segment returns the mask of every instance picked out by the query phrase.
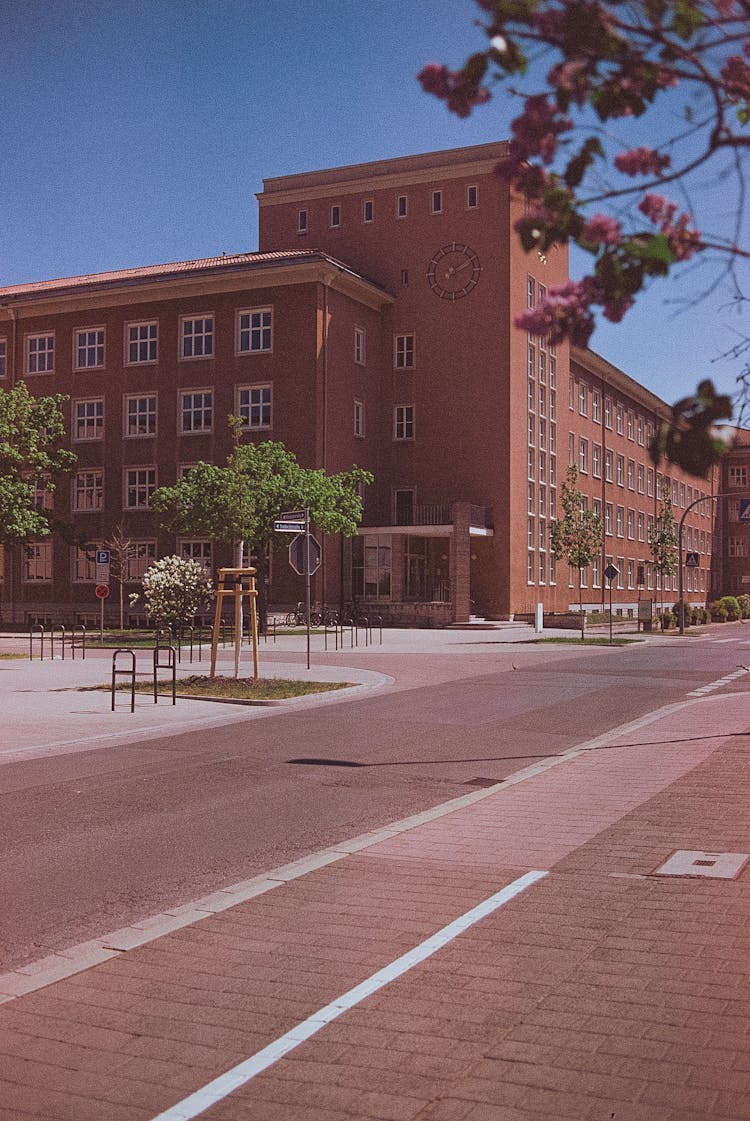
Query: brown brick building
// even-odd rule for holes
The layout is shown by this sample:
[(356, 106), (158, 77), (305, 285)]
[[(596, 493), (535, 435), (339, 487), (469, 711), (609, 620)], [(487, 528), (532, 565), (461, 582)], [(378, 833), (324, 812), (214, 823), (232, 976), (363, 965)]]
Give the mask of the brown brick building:
[[(81, 549), (57, 536), (4, 557), (3, 616), (8, 619), (94, 615), (92, 547), (107, 542), (118, 523), (137, 546), (125, 584), (132, 591), (151, 558), (178, 549), (214, 568), (231, 558), (210, 540), (170, 538), (148, 510), (149, 493), (200, 459), (223, 462), (230, 448), (227, 415), (242, 415), (248, 440), (279, 439), (306, 465), (339, 472), (355, 464), (373, 470), (376, 482), (366, 495), (364, 525), (354, 542), (327, 541), (314, 592), (319, 602), (364, 601), (387, 619), (430, 624), (466, 619), (471, 611), (497, 618), (530, 613), (540, 601), (548, 611), (565, 611), (578, 594), (549, 551), (549, 526), (557, 514), (559, 489), (569, 460), (581, 468), (581, 488), (605, 519), (607, 533), (601, 561), (589, 572), (588, 606), (604, 601), (603, 570), (610, 558), (621, 571), (614, 598), (625, 611), (644, 596), (675, 598), (676, 587), (659, 589), (649, 564), (648, 528), (657, 511), (660, 476), (648, 460), (647, 437), (669, 410), (655, 395), (592, 353), (553, 347), (512, 327), (514, 313), (568, 276), (565, 249), (542, 257), (522, 253), (512, 228), (523, 207), (494, 173), (505, 146), (492, 144), (266, 180), (260, 195), (260, 252), (16, 286), (0, 290), (0, 386), (24, 377), (33, 392), (69, 394), (71, 445), (78, 455), (77, 473), (55, 496), (55, 515), (74, 524)], [(712, 580), (712, 501), (698, 504), (686, 520), (687, 547), (700, 553), (700, 566), (689, 574), (688, 599), (704, 603)], [(302, 598), (302, 580), (291, 573), (282, 552), (272, 564), (270, 601), (280, 606)], [(719, 484), (668, 471), (677, 517), (697, 496), (716, 492)]]

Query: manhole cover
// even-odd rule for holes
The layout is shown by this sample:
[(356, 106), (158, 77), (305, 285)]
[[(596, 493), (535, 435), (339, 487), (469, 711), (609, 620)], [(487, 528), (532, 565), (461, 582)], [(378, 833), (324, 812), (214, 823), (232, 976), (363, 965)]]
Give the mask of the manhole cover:
[(738, 877), (750, 858), (750, 854), (726, 852), (721, 853), (690, 850), (678, 850), (661, 866), (652, 874), (666, 876), (703, 877), (727, 879), (734, 879)]

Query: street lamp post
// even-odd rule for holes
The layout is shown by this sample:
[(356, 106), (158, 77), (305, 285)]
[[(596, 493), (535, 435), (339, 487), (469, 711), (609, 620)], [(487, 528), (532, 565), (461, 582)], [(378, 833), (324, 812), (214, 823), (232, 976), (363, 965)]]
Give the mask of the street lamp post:
[(720, 492), (714, 495), (706, 495), (698, 498), (687, 506), (680, 519), (678, 530), (678, 575), (679, 631), (680, 635), (684, 635), (685, 631), (684, 618), (684, 603), (683, 594), (684, 590), (683, 569), (683, 528), (686, 516), (693, 507), (704, 501), (713, 501), (723, 498), (728, 497), (728, 493)]

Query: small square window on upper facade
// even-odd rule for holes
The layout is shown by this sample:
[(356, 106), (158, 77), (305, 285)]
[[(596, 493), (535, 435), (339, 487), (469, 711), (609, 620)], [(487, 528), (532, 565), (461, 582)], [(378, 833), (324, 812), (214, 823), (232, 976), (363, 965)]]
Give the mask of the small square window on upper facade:
[(155, 395), (142, 396), (129, 396), (125, 398), (125, 437), (155, 436), (157, 431), (157, 400)]
[(127, 365), (155, 363), (158, 357), (158, 324), (155, 320), (137, 323), (130, 323), (125, 326), (126, 347), (125, 360)]
[(102, 440), (104, 433), (104, 402), (102, 398), (76, 400), (73, 405), (73, 430), (72, 434), (75, 441)]
[(212, 428), (212, 415), (213, 395), (211, 389), (186, 391), (182, 393), (180, 398), (181, 432), (185, 434), (210, 432)]
[(214, 352), (214, 320), (213, 315), (205, 315), (197, 318), (184, 317), (180, 321), (180, 357), (186, 359), (212, 357)]
[(408, 200), (406, 195), (401, 195), (397, 197), (396, 208), (396, 214), (397, 218), (403, 218), (407, 217), (408, 211)]
[(243, 422), (243, 427), (249, 429), (267, 429), (272, 427), (272, 388), (270, 384), (243, 386), (237, 388), (237, 411)]
[(341, 225), (341, 209), (339, 205), (332, 205), (330, 213), (330, 226), (335, 229)]
[(105, 333), (104, 328), (81, 329), (75, 332), (74, 368), (78, 370), (103, 368), (105, 363)]
[(308, 211), (305, 209), (300, 209), (297, 214), (297, 233), (303, 234), (308, 232)]
[(415, 334), (404, 334), (394, 336), (394, 367), (397, 369), (407, 369), (414, 368), (415, 364)]
[(268, 353), (272, 351), (273, 337), (273, 313), (271, 308), (257, 308), (237, 312), (237, 354), (260, 353)]
[(26, 374), (49, 373), (54, 372), (54, 351), (55, 343), (54, 334), (26, 336), (25, 361), (25, 370)]
[(363, 221), (366, 223), (370, 223), (374, 221), (374, 202), (371, 200), (365, 200), (363, 203)]
[(466, 194), (466, 204), (468, 209), (473, 209), (478, 207), (478, 187), (475, 185), (471, 185), (467, 187)]
[(442, 213), (443, 209), (443, 193), (440, 189), (431, 191), (431, 213), (435, 214)]

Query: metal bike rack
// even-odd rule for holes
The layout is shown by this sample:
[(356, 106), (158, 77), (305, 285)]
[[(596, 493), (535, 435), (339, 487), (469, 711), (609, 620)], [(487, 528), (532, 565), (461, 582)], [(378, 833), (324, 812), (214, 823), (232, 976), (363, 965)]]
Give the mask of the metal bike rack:
[(82, 659), (85, 660), (86, 656), (86, 627), (82, 624), (78, 624), (72, 626), (70, 639), (71, 645), (72, 657), (75, 661), (76, 653), (76, 636), (80, 633), (81, 637), (80, 648), (82, 652)]
[(38, 637), (40, 641), (40, 660), (44, 660), (44, 642), (45, 630), (42, 624), (31, 624), (29, 630), (29, 656), (30, 660), (33, 660), (33, 643), (35, 635), (38, 633)]
[(66, 627), (61, 624), (58, 627), (52, 626), (49, 631), (50, 647), (50, 657), (54, 660), (54, 644), (56, 631), (59, 632), (60, 641), (62, 653), (61, 656), (61, 660), (65, 660)]
[[(154, 649), (153, 656), (153, 687), (154, 703), (158, 703), (158, 669), (171, 669), (172, 673), (172, 704), (176, 705), (176, 653), (174, 645), (170, 645), (157, 644)], [(162, 653), (166, 651), (167, 660), (162, 662)]]
[[(135, 688), (136, 666), (136, 657), (135, 653), (132, 649), (118, 648), (113, 652), (112, 661), (111, 700), (111, 710), (115, 711), (116, 678), (119, 676), (129, 675), (130, 679), (131, 705), (130, 708), (131, 714), (135, 709)], [(118, 669), (117, 664), (118, 656), (125, 655), (130, 658), (130, 664), (129, 668)]]

